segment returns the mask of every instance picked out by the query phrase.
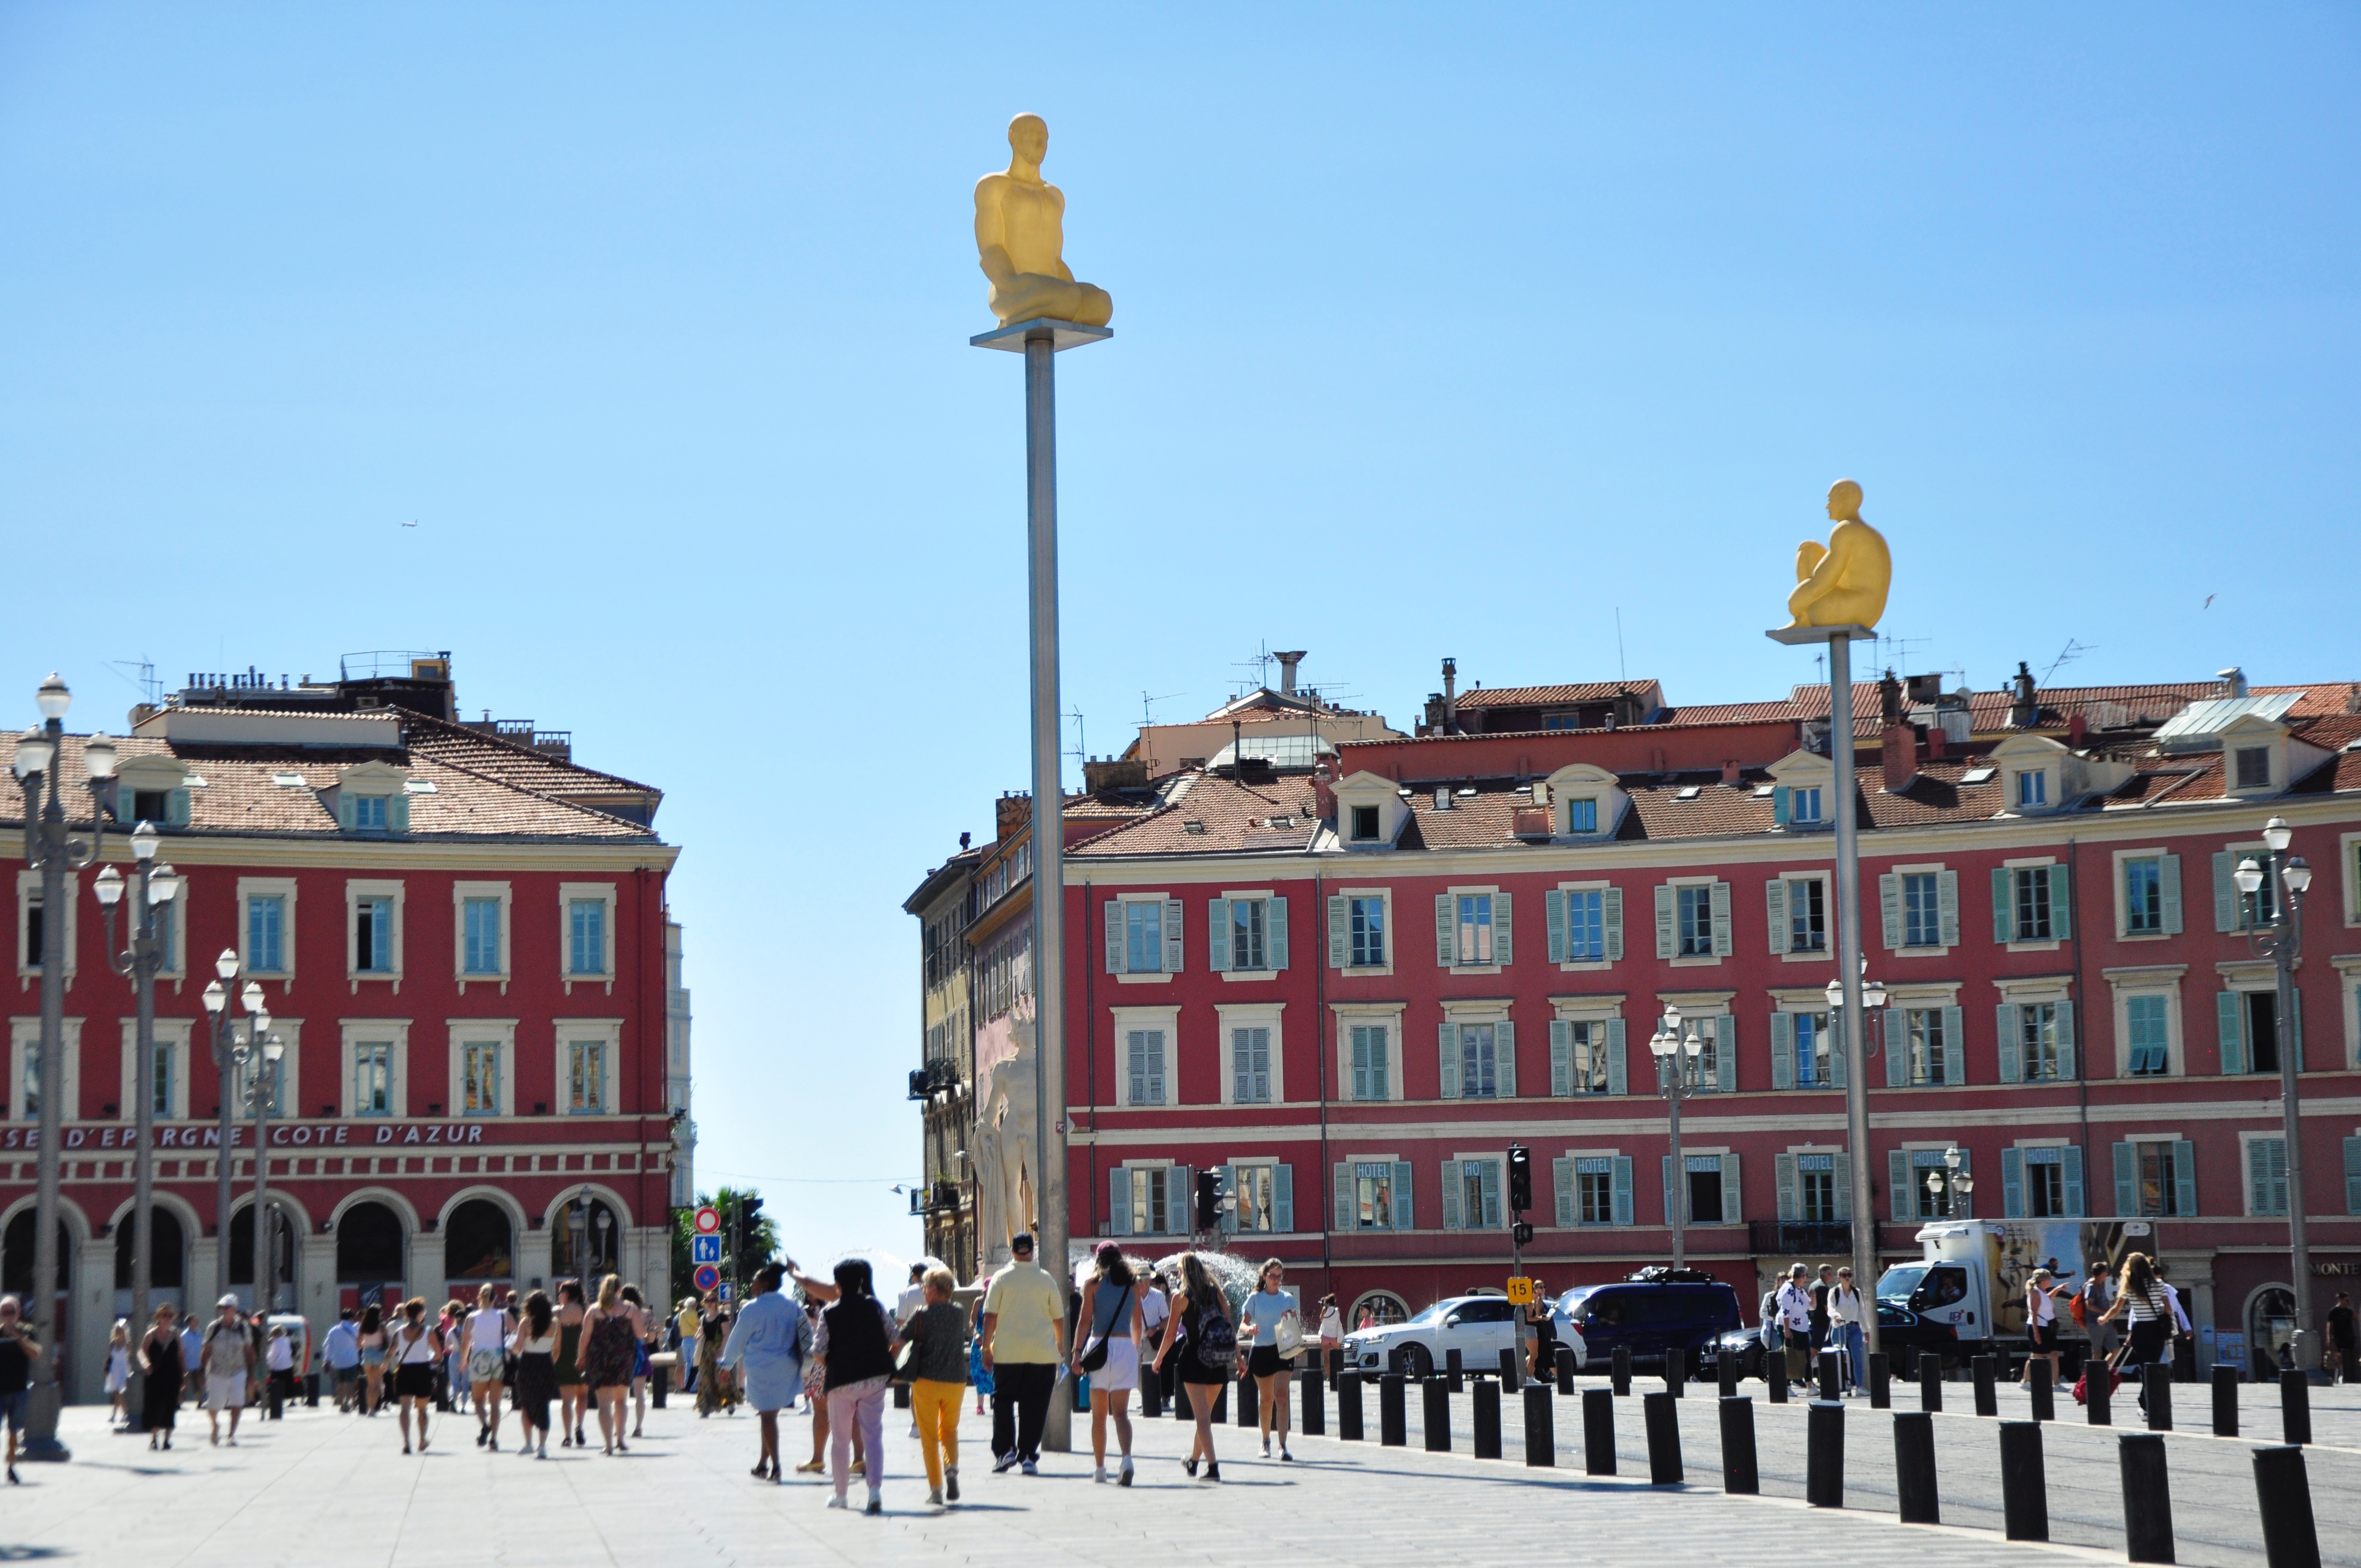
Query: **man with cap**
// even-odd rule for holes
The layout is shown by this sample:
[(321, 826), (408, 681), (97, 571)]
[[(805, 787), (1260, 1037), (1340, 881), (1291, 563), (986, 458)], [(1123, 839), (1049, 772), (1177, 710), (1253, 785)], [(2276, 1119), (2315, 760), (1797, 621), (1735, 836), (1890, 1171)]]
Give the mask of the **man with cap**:
[(218, 1299), (219, 1317), (206, 1328), (203, 1341), (203, 1365), (204, 1404), (212, 1427), (212, 1442), (217, 1446), (221, 1443), (220, 1411), (227, 1409), (230, 1417), (228, 1445), (236, 1447), (237, 1426), (254, 1373), (253, 1343), (241, 1319), (239, 1299), (234, 1294), (225, 1294)]
[(983, 1302), (981, 1361), (994, 1380), (992, 1450), (995, 1475), (1021, 1464), (1024, 1475), (1037, 1475), (1040, 1440), (1064, 1355), (1063, 1327), (1068, 1290), (1062, 1282), (1034, 1262), (1035, 1238), (1027, 1232), (1011, 1238), (1012, 1259), (993, 1276)]

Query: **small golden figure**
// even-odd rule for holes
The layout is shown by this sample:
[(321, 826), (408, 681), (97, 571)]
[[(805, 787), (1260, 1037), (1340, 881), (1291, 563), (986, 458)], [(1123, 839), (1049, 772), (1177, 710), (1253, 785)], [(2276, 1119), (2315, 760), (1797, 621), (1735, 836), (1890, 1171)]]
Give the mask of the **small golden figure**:
[(975, 187), (975, 232), (981, 268), (990, 280), (989, 305), (1001, 324), (1045, 318), (1102, 327), (1111, 320), (1112, 301), (1106, 291), (1076, 280), (1062, 259), (1063, 192), (1041, 179), (1040, 167), (1049, 143), (1046, 124), (1037, 114), (1016, 115), (1007, 131), (1013, 157), (1007, 170), (985, 175)]
[(1891, 557), (1885, 539), (1859, 516), (1863, 493), (1858, 482), (1842, 478), (1830, 488), (1827, 504), (1828, 515), (1834, 523), (1827, 547), (1808, 539), (1799, 546), (1796, 558), (1797, 587), (1787, 600), (1795, 627), (1858, 625), (1873, 628), (1883, 613), (1890, 587)]

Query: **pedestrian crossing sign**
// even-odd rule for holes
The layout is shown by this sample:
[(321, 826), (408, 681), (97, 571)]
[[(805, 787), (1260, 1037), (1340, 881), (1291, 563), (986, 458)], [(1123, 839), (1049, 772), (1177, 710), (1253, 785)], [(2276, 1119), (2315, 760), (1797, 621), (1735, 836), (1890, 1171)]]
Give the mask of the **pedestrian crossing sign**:
[(718, 1235), (697, 1234), (691, 1237), (692, 1265), (719, 1265), (721, 1261), (721, 1238)]

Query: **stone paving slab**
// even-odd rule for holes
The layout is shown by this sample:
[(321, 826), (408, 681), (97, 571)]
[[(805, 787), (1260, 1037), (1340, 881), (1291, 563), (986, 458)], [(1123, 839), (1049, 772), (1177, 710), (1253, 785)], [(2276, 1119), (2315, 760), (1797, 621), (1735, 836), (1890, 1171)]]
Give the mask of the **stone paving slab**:
[[(956, 1563), (995, 1568), (1276, 1562), (1322, 1568), (1499, 1564), (1504, 1558), (1614, 1565), (1659, 1555), (1709, 1568), (1759, 1568), (1770, 1552), (1998, 1568), (2096, 1553), (2008, 1543), (1993, 1531), (1904, 1526), (1867, 1509), (1813, 1510), (1783, 1497), (1729, 1498), (1703, 1469), (1678, 1493), (1650, 1488), (1642, 1477), (1591, 1481), (1571, 1467), (1543, 1472), (1451, 1455), (1299, 1438), (1295, 1464), (1253, 1458), (1253, 1435), (1228, 1426), (1218, 1434), (1226, 1479), (1219, 1487), (1188, 1480), (1179, 1464), (1188, 1429), (1170, 1420), (1137, 1422), (1140, 1478), (1131, 1489), (1091, 1484), (1086, 1455), (1049, 1455), (1042, 1477), (989, 1476), (983, 1418), (965, 1416), (967, 1502), (948, 1513), (927, 1509), (916, 1444), (889, 1411), (884, 1518), (826, 1510), (827, 1487), (806, 1476), (777, 1486), (750, 1479), (755, 1429), (752, 1417), (702, 1419), (677, 1404), (649, 1416), (648, 1437), (625, 1459), (554, 1448), (547, 1463), (476, 1449), (471, 1420), (445, 1420), (425, 1456), (403, 1458), (394, 1420), (296, 1409), (283, 1421), (247, 1427), (237, 1450), (209, 1448), (198, 1416), (170, 1454), (150, 1454), (143, 1439), (106, 1433), (97, 1409), (69, 1409), (62, 1433), (77, 1455), (69, 1465), (22, 1467), (27, 1485), (0, 1493), (0, 1562), (42, 1560), (148, 1568), (516, 1565)], [(789, 1415), (781, 1423), (790, 1463), (809, 1450), (807, 1420)]]

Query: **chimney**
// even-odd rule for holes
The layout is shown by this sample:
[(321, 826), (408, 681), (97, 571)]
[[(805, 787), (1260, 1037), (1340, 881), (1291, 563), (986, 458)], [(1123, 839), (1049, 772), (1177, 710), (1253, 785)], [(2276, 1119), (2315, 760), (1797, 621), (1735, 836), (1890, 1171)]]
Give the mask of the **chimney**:
[(2225, 683), (2226, 690), (2224, 695), (2231, 698), (2244, 698), (2249, 696), (2248, 684), (2242, 667), (2233, 666), (2217, 673), (2219, 678)]
[(2014, 683), (2015, 694), (2011, 707), (2010, 723), (2012, 728), (2027, 729), (2034, 727), (2038, 720), (2038, 706), (2036, 694), (2036, 684), (2026, 663), (2021, 662)]
[(1739, 787), (1741, 784), (1741, 762), (1736, 759), (1725, 759), (1721, 764), (1721, 782), (1725, 786)]
[(2087, 715), (2079, 709), (2070, 716), (2069, 722), (2068, 741), (2070, 748), (2079, 750), (2084, 744), (2089, 726)]
[(1457, 734), (1455, 683), (1455, 658), (1444, 657), (1442, 662), (1444, 734)]
[(1301, 663), (1307, 655), (1306, 651), (1277, 652), (1273, 656), (1279, 662), (1281, 674), (1280, 694), (1286, 696), (1295, 695), (1297, 691), (1297, 670)]
[(1881, 730), (1881, 761), (1883, 788), (1889, 795), (1905, 791), (1917, 773), (1917, 729), (1907, 722), (1888, 722)]
[(1890, 727), (1902, 720), (1902, 686), (1893, 669), (1888, 667), (1879, 684), (1882, 726)]
[(1929, 726), (1926, 736), (1927, 760), (1944, 760), (1948, 755), (1948, 738), (1940, 723)]
[(2361, 713), (2361, 683), (2348, 684), (2348, 693), (2345, 707), (2346, 713)]
[(960, 850), (963, 852), (969, 850), (971, 846), (972, 833), (968, 831), (962, 831), (960, 836)]

